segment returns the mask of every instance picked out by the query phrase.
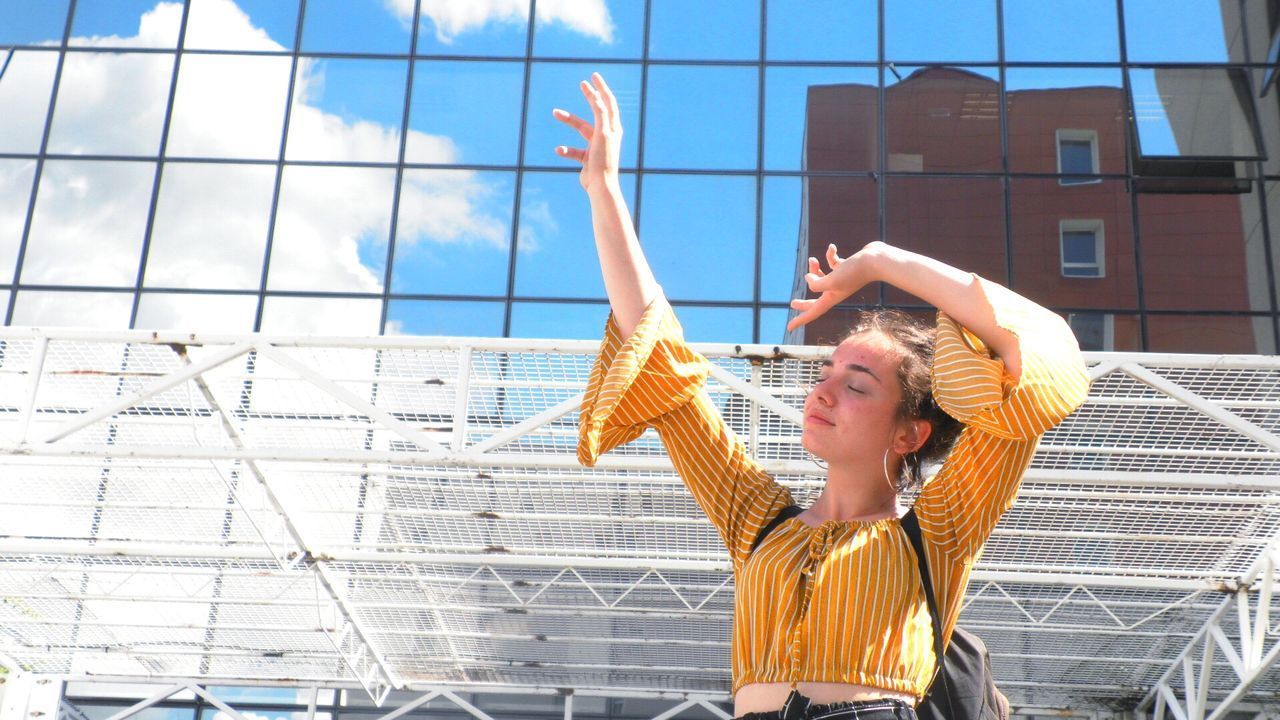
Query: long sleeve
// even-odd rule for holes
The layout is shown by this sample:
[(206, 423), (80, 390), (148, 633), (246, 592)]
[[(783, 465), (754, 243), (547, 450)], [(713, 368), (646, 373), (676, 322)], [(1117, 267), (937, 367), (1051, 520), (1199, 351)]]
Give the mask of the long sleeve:
[(978, 278), (998, 325), (1016, 335), (1022, 364), (1019, 378), (1010, 377), (1000, 359), (991, 357), (981, 340), (940, 311), (933, 372), (933, 394), (938, 405), (966, 426), (939, 472), (924, 486), (916, 505), (922, 528), (949, 556), (972, 559), (978, 554), (1003, 513), (1011, 506), (1040, 436), (1080, 406), (1087, 395), (1089, 380), (1075, 337), (1061, 317), (997, 285)]
[(664, 297), (660, 296), (647, 307), (635, 331), (625, 341), (610, 314), (599, 354), (590, 374), (579, 421), (578, 460), (586, 466), (594, 465), (599, 456), (640, 436), (648, 427), (656, 428), (678, 473), (718, 532), (736, 568), (745, 559), (760, 528), (792, 500), (789, 491), (764, 472), (749, 455), (739, 438), (728, 428), (703, 387), (709, 368), (708, 360), (685, 345), (681, 328)]

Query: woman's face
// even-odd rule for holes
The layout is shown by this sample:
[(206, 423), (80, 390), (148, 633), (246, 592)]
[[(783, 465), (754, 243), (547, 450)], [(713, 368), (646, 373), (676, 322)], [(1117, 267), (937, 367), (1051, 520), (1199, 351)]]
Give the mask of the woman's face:
[(899, 354), (890, 340), (878, 332), (865, 332), (851, 337), (840, 344), (825, 363), (819, 379), (805, 400), (802, 444), (809, 452), (831, 464), (852, 460), (880, 459), (900, 426), (898, 413), (902, 392), (898, 376)]

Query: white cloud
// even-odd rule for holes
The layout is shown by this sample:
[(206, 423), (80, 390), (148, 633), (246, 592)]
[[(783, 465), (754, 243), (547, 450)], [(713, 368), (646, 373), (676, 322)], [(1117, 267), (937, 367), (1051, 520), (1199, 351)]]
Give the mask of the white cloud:
[[(423, 17), (429, 19), (434, 26), (437, 40), (447, 44), (466, 32), (477, 30), (491, 23), (527, 24), (529, 0), (422, 0), (421, 11)], [(539, 25), (561, 23), (574, 32), (596, 38), (606, 44), (613, 42), (615, 28), (604, 0), (537, 0), (537, 21)], [(411, 20), (414, 0), (385, 0), (388, 7), (402, 20)]]
[[(137, 179), (155, 172), (151, 163), (50, 162), (46, 167), (22, 280), (70, 285), (96, 283), (131, 285), (137, 272), (149, 186)], [(320, 172), (321, 168), (291, 167), (285, 172), (269, 286), (301, 284), (304, 288), (378, 292), (382, 285), (382, 268), (361, 260), (385, 255), (391, 198), (390, 181), (366, 182), (368, 172)], [(245, 195), (268, 192), (262, 183), (238, 184), (232, 165), (202, 174), (172, 162), (164, 172), (180, 191), (162, 186), (153, 257), (145, 278), (148, 286), (255, 288), (264, 250), (263, 199)], [(276, 57), (184, 56), (170, 132), (170, 155), (274, 159), (282, 121), (288, 62)], [(51, 141), (64, 152), (156, 153), (167, 92), (169, 55), (68, 54), (77, 72), (64, 75)], [(483, 174), (469, 171), (425, 172), (406, 172), (399, 219), (402, 242), (471, 242), (506, 247), (508, 207), (490, 210), (490, 201), (503, 196), (488, 185)], [(300, 100), (292, 107), (289, 156), (331, 160), (395, 160), (399, 146), (397, 129), (365, 120), (340, 118), (316, 105), (324, 79), (319, 63), (299, 62)], [(187, 39), (193, 46), (280, 50), (231, 0), (194, 0)], [(289, 317), (276, 327), (294, 332), (376, 332), (362, 303), (335, 302), (312, 314), (285, 302), (276, 306)], [(11, 164), (0, 171), (0, 260), (15, 257), (25, 210), (24, 168)], [(142, 17), (135, 38), (77, 38), (78, 46), (155, 47), (177, 31), (182, 5), (161, 1)], [(157, 307), (150, 300), (145, 318), (192, 330), (225, 326), (218, 303), (183, 302), (168, 313)], [(411, 131), (408, 141), (425, 162), (456, 162), (459, 151), (449, 138)], [(36, 97), (49, 86), (39, 72), (4, 77), (0, 97)], [(49, 297), (25, 304), (27, 322), (61, 324), (75, 319), (47, 309)], [(40, 123), (35, 114), (0, 114), (0, 135), (32, 133), (14, 123)]]

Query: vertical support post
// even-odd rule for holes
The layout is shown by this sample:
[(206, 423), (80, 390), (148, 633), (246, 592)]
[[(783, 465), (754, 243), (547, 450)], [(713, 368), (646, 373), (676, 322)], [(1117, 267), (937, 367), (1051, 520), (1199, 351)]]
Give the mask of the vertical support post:
[(49, 338), (43, 335), (37, 339), (33, 349), (31, 366), (29, 372), (26, 401), (22, 411), (22, 422), (18, 440), (20, 444), (27, 444), (29, 432), (36, 410), (36, 402), (49, 342)]
[(455, 452), (460, 452), (465, 444), (467, 424), (467, 413), (469, 390), (471, 361), (474, 350), (471, 346), (465, 345), (460, 348), (460, 353), (453, 422), (453, 432), (451, 440), (451, 449)]

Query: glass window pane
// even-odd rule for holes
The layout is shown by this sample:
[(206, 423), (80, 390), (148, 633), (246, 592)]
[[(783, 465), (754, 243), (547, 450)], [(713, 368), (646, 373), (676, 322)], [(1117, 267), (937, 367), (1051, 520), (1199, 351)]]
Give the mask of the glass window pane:
[(261, 282), (262, 264), (275, 178), (275, 168), (270, 166), (168, 163), (164, 168), (148, 254), (144, 285), (154, 287), (257, 289)]
[(731, 307), (679, 306), (675, 310), (687, 341), (694, 342), (744, 343), (752, 341), (754, 316), (751, 308)]
[(997, 60), (996, 28), (996, 13), (993, 0), (918, 0), (911, 2), (885, 2), (885, 56), (888, 61), (937, 62), (992, 61)]
[(138, 312), (134, 327), (140, 329), (166, 329), (197, 333), (247, 333), (253, 330), (258, 301), (257, 296), (206, 295), (167, 293), (143, 293), (140, 298)]
[(998, 171), (1002, 170), (999, 110), (999, 85), (994, 69), (941, 67), (909, 68), (898, 68), (901, 79), (886, 73), (885, 108), (887, 167), (888, 172), (902, 171), (949, 172)]
[(767, 344), (786, 344), (786, 327), (791, 315), (791, 310), (784, 308), (762, 308), (760, 312), (757, 342)]
[[(524, 162), (532, 165), (581, 167), (579, 163), (556, 156), (554, 149), (558, 145), (585, 147), (585, 141), (580, 134), (552, 116), (552, 108), (559, 108), (592, 122), (592, 115), (579, 87), (580, 82), (589, 79), (593, 71), (600, 70), (595, 65), (567, 63), (533, 63), (531, 68)], [(634, 168), (637, 164), (639, 128), (639, 104), (641, 73), (639, 64), (611, 65), (601, 71), (619, 104), (623, 130), (620, 162), (622, 168)]]
[(270, 51), (291, 50), (294, 44), (298, 6), (297, 0), (237, 0), (233, 3), (222, 0), (189, 0), (187, 28), (183, 44), (186, 49), (228, 49)]
[(1260, 158), (1261, 154), (1253, 132), (1254, 108), (1249, 99), (1251, 91), (1245, 71), (1237, 68), (1136, 68), (1129, 71), (1139, 148), (1142, 156), (1233, 158)]
[(1232, 354), (1261, 354), (1272, 355), (1276, 353), (1276, 340), (1271, 316), (1234, 316), (1212, 315), (1152, 314), (1147, 317), (1148, 352)]
[(65, 57), (49, 144), (49, 152), (59, 153), (127, 155), (155, 155), (158, 150), (174, 59), (170, 54), (142, 54), (68, 53)]
[(22, 291), (17, 294), (12, 324), (22, 326), (84, 327), (96, 329), (128, 329), (133, 297), (132, 292), (111, 293), (40, 291)]
[(1137, 314), (1126, 313), (1068, 312), (1064, 314), (1082, 350), (1087, 351), (1142, 351), (1141, 325)]
[(1092, 143), (1088, 141), (1066, 140), (1059, 140), (1060, 164), (1062, 173), (1068, 173), (1089, 174), (1094, 172), (1092, 157)]
[[(729, 169), (755, 169), (757, 161), (757, 125), (758, 71), (754, 68), (728, 67), (652, 66), (649, 71), (646, 104), (645, 166), (652, 168)], [(714, 132), (702, 123), (713, 122)], [(690, 122), (700, 118), (704, 122)]]
[(643, 51), (644, 0), (601, 0), (596, 2), (554, 3), (542, 2), (537, 5), (537, 20), (535, 27), (533, 52), (535, 56), (639, 59)]
[[(761, 243), (760, 299), (765, 302), (788, 302), (793, 296), (798, 273), (801, 277), (806, 270), (800, 262), (801, 253), (807, 257), (803, 234), (806, 228), (801, 221), (805, 208), (802, 199), (802, 183), (814, 178), (784, 177), (765, 177), (763, 183), (761, 222)], [(817, 209), (809, 205), (810, 214)]]
[(413, 1), (389, 2), (382, 0), (308, 0), (304, 17), (301, 48), (303, 52), (333, 52), (405, 54), (409, 51), (413, 9)]
[(392, 292), (470, 295), (506, 295), (514, 197), (514, 177), (513, 173), (461, 170), (406, 170), (403, 177), (392, 279)]
[(1063, 261), (1069, 263), (1076, 263), (1097, 264), (1096, 241), (1097, 237), (1094, 232), (1082, 231), (1062, 231)]
[(603, 304), (547, 303), (517, 302), (512, 305), (510, 337), (528, 338), (579, 339), (597, 339), (603, 337), (606, 321), (609, 314), (609, 305)]
[(48, 0), (40, 2), (30, 2), (30, 0), (0, 0), (0, 45), (32, 45), (54, 43), (60, 43), (65, 27), (69, 0)]
[[(1002, 284), (1006, 283), (1006, 255), (1003, 194), (999, 179), (968, 179), (892, 177), (887, 180), (885, 205), (887, 242), (934, 258)], [(919, 299), (890, 286), (885, 286), (885, 301), (890, 304), (920, 303)], [(1057, 260), (1057, 236), (1054, 232), (1053, 258)]]
[(287, 157), (291, 160), (309, 160), (395, 162), (398, 158), (407, 69), (405, 61), (303, 58), (299, 60), (287, 144)]
[[(577, 173), (526, 172), (523, 176), (516, 262), (515, 295), (527, 297), (555, 297), (602, 298), (606, 296), (598, 261), (588, 197), (581, 187)], [(635, 208), (635, 175), (623, 174), (620, 179), (628, 208)]]
[(524, 81), (524, 67), (522, 63), (449, 61), (420, 61), (415, 64), (408, 137), (406, 141), (406, 163), (516, 164), (518, 156), (519, 129)]
[[(51, 96), (52, 83), (56, 68), (57, 54), (50, 52), (34, 52), (14, 51), (7, 67), (0, 76), (0, 107), (5, 109), (0, 115), (0, 152), (11, 153), (35, 153), (39, 151)], [(0, 50), (0, 66), (9, 54)]]
[(754, 60), (760, 57), (760, 13), (759, 0), (702, 0), (694, 4), (683, 0), (651, 0), (650, 21), (649, 54), (652, 59), (689, 59)]
[(1238, 33), (1238, 27), (1224, 27), (1224, 5), (1218, 0), (1182, 0), (1177, 3), (1177, 12), (1171, 12), (1169, 4), (1163, 0), (1124, 0), (1124, 18), (1128, 59), (1132, 62), (1226, 62), (1230, 60), (1226, 51), (1225, 37)]
[(50, 161), (44, 165), (20, 281), (29, 284), (89, 285), (134, 285), (137, 277), (140, 251), (145, 229), (155, 172), (154, 163), (128, 162)]
[[(1063, 186), (1053, 179), (1012, 179), (1010, 185), (1011, 234), (1013, 243), (1013, 288), (1046, 307), (1137, 309), (1137, 284), (1130, 198), (1125, 181), (1107, 180), (1087, 185)], [(1084, 280), (1063, 276), (1062, 251), (1064, 240), (1069, 248), (1072, 236), (1080, 240), (1082, 255), (1065, 258), (1069, 262), (1099, 262), (1105, 269), (1105, 277)], [(1096, 258), (1094, 233), (1080, 223), (1096, 223), (1102, 235), (1102, 258)], [(1098, 271), (1090, 268), (1089, 275), (1096, 275)]]
[(835, 68), (771, 67), (766, 70), (764, 166), (767, 170), (806, 170), (821, 171), (854, 170), (876, 170), (879, 157), (877, 108), (878, 98), (878, 75), (874, 68)]
[[(230, 686), (212, 686), (205, 689), (228, 704), (245, 703), (294, 704), (307, 705), (310, 700), (310, 692), (309, 688), (292, 687)], [(318, 704), (325, 704), (325, 700), (319, 699)], [(321, 695), (325, 694), (322, 689)]]
[(269, 297), (265, 299), (261, 329), (263, 333), (286, 335), (311, 335), (334, 336), (339, 335), (372, 336), (378, 335), (382, 301), (377, 299), (331, 298), (303, 297)]
[(1067, 62), (1119, 62), (1119, 33), (1115, 0), (1075, 0), (1069, 3), (1056, 3), (1037, 0), (1003, 0), (1005, 51), (1006, 59), (1012, 61)]
[(291, 62), (288, 57), (240, 56), (207, 56), (187, 54), (181, 63), (166, 151), (167, 156), (231, 157), (253, 159), (274, 159), (279, 157)]
[(1018, 172), (1058, 173), (1057, 138), (1065, 135), (1068, 140), (1076, 133), (1092, 132), (1097, 144), (1098, 173), (1124, 173), (1126, 169), (1127, 110), (1121, 72), (1115, 69), (1073, 68), (1009, 68), (1006, 73), (1006, 97), (1010, 170)]
[(878, 58), (878, 30), (877, 3), (873, 0), (770, 0), (767, 4), (767, 20), (766, 55), (769, 60), (874, 61)]
[(184, 8), (178, 3), (161, 3), (154, 0), (77, 0), (69, 45), (90, 45), (106, 47), (157, 47), (172, 48), (176, 46)]
[[(1268, 249), (1272, 264), (1272, 276), (1277, 284), (1280, 284), (1280, 182), (1268, 181), (1265, 184), (1267, 224), (1266, 240), (1262, 240), (1259, 235), (1257, 226), (1250, 226), (1250, 246), (1265, 242)], [(1280, 296), (1280, 286), (1275, 290)], [(1280, 313), (1280, 306), (1275, 310)]]
[[(1223, 310), (1241, 312), (1272, 311), (1258, 193), (1250, 192), (1242, 194), (1142, 194), (1138, 196), (1139, 227), (1142, 233), (1141, 262), (1146, 308), (1158, 310)], [(1224, 348), (1215, 352), (1232, 352)]]
[(416, 335), (466, 337), (502, 337), (505, 305), (502, 301), (489, 302), (392, 300), (388, 306), (387, 322), (384, 335)]
[(284, 169), (271, 252), (268, 285), (270, 289), (381, 292), (387, 251), (395, 174), (391, 169), (369, 168), (290, 166)]
[(753, 299), (755, 245), (756, 181), (754, 177), (732, 177), (697, 175), (647, 175), (642, 178), (642, 207), (638, 225), (647, 257), (669, 300), (749, 300)]
[(14, 266), (26, 219), (35, 168), (35, 160), (0, 159), (0, 284), (8, 284), (13, 280)]
[[(848, 257), (879, 236), (878, 187), (871, 178), (808, 177), (803, 179), (801, 187), (790, 186), (786, 194), (779, 193), (773, 178), (766, 184), (764, 249), (766, 262), (762, 267), (762, 300), (782, 302), (808, 294), (804, 274), (808, 272), (807, 257), (816, 257), (825, 269), (828, 245), (835, 244), (840, 257)], [(846, 301), (852, 303), (875, 303), (879, 292), (872, 286), (860, 291)], [(778, 236), (772, 236), (773, 224), (779, 215), (794, 217)]]
[[(417, 51), (421, 55), (455, 55), (524, 56), (528, 41), (528, 2), (517, 0), (516, 2), (494, 3), (426, 2), (421, 4), (421, 12)], [(412, 10), (412, 3), (407, 0), (395, 0), (395, 5), (403, 12)], [(585, 3), (560, 4), (572, 12), (581, 10)]]

